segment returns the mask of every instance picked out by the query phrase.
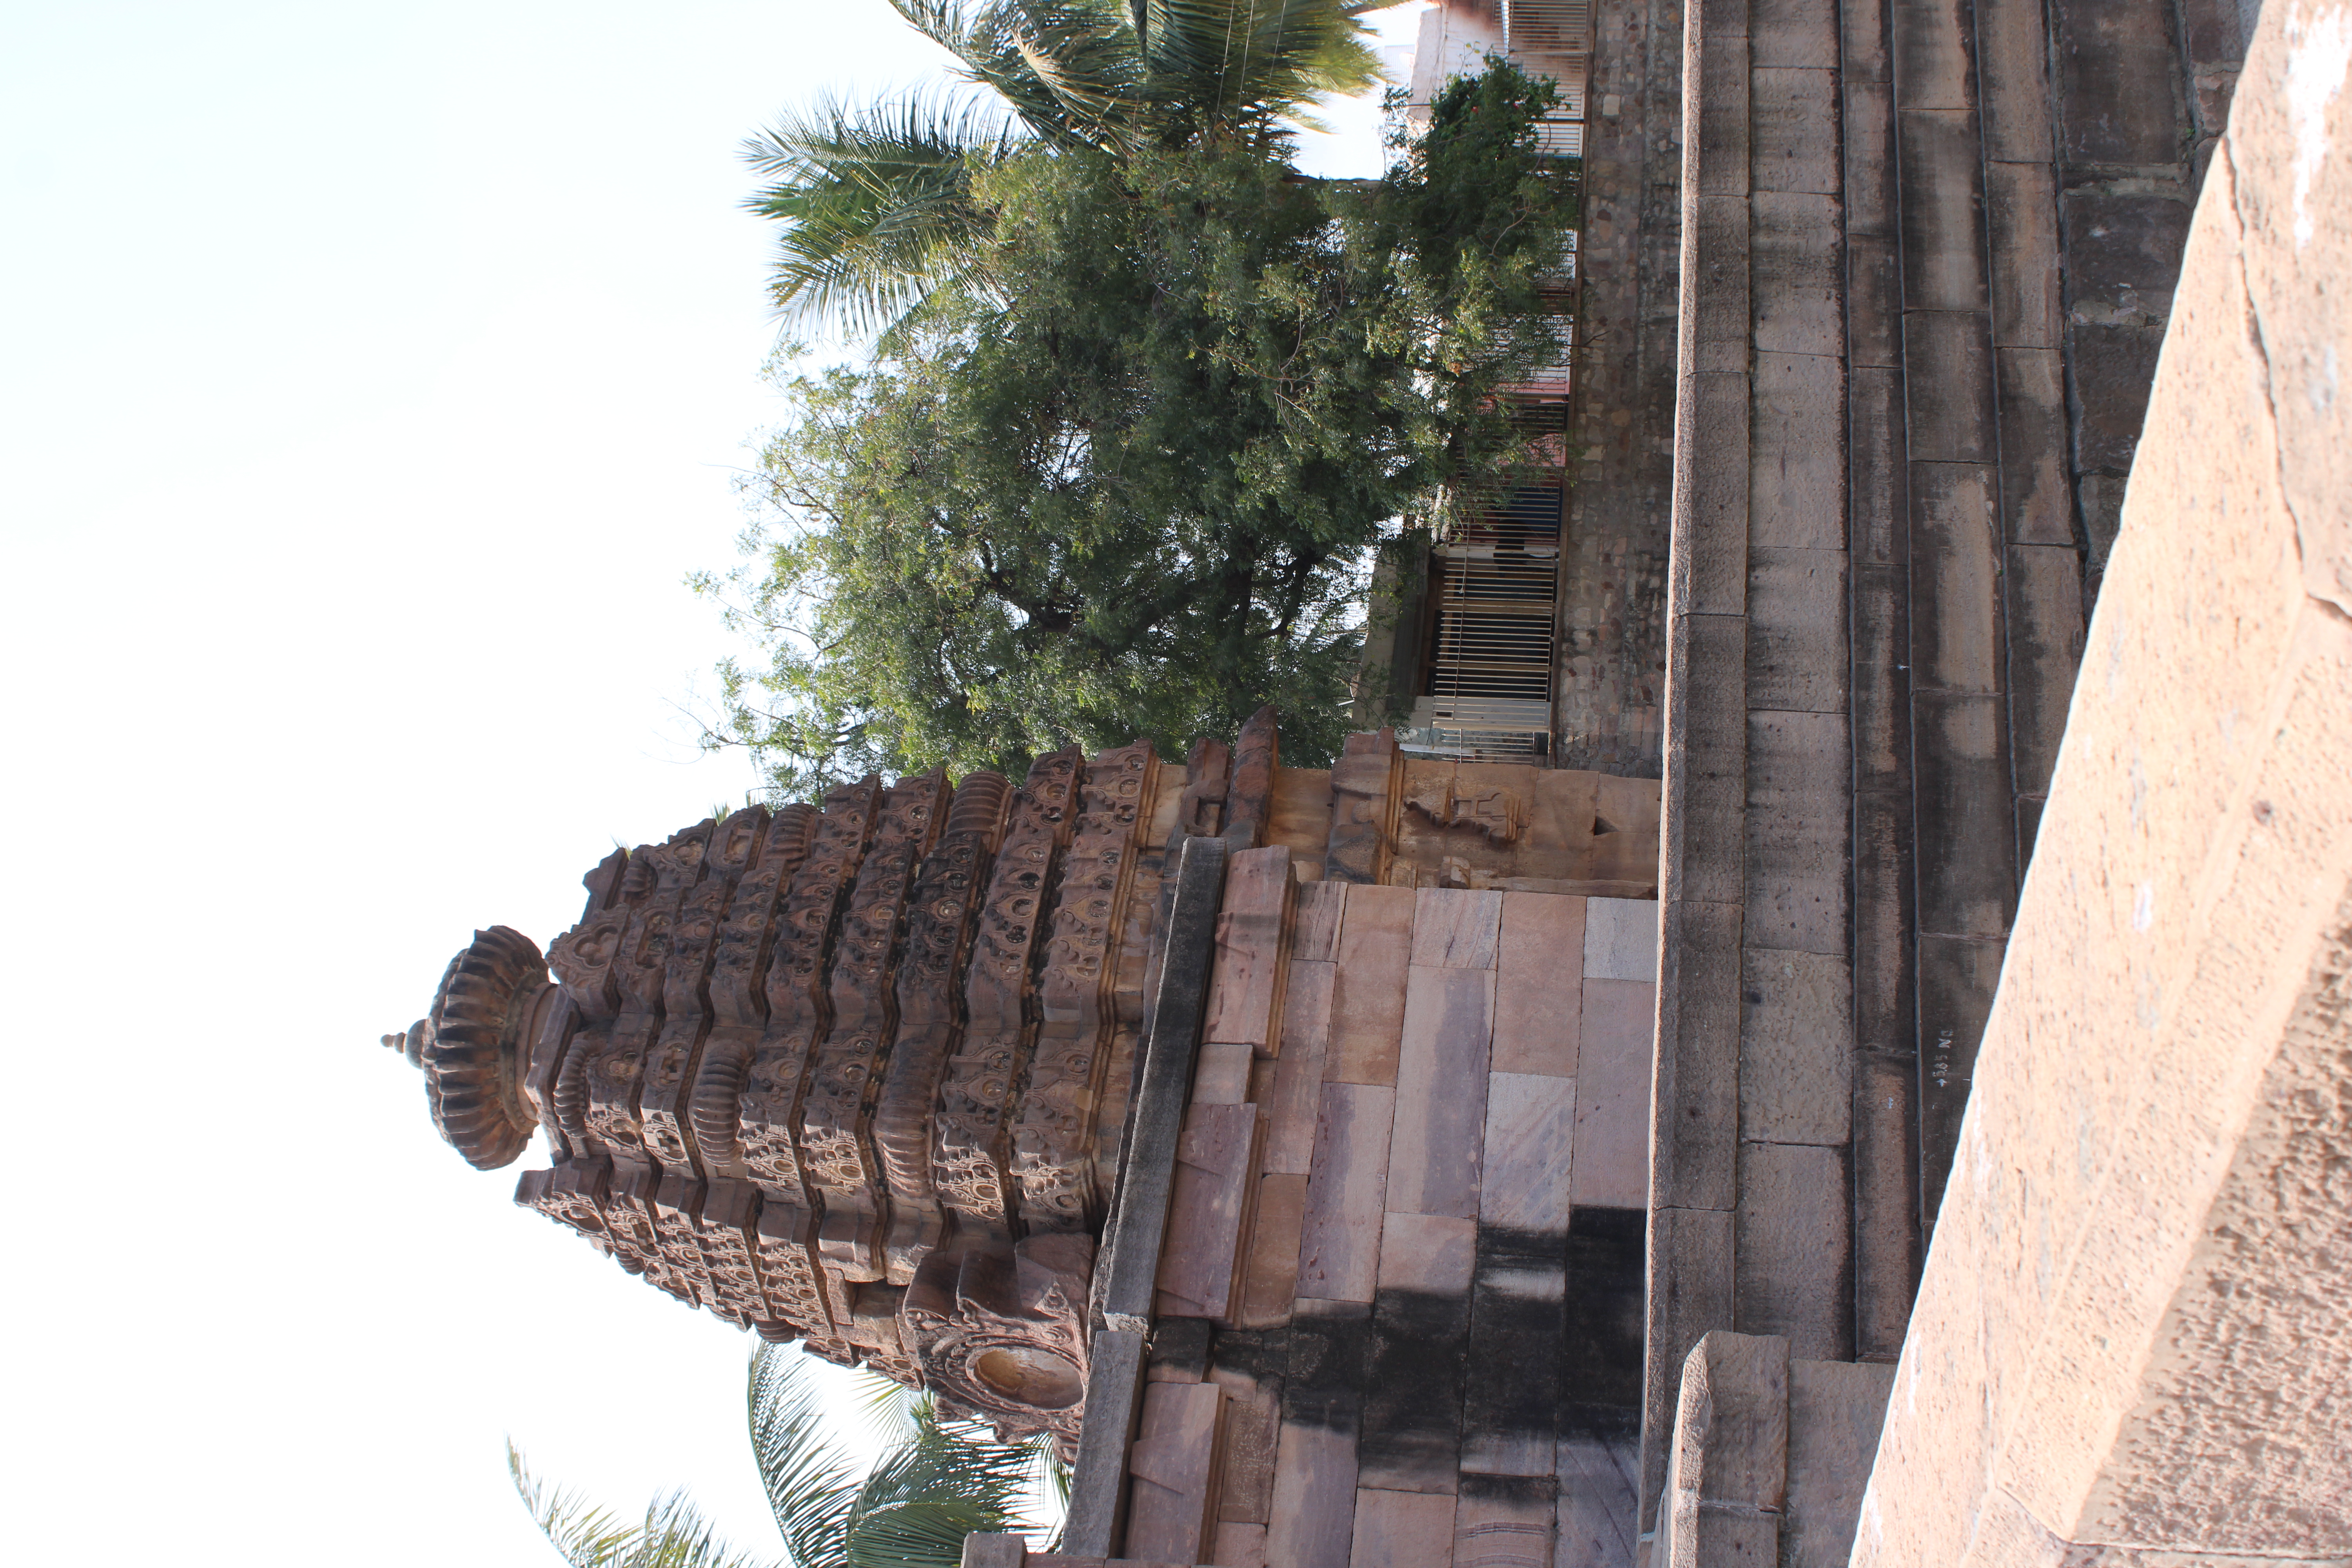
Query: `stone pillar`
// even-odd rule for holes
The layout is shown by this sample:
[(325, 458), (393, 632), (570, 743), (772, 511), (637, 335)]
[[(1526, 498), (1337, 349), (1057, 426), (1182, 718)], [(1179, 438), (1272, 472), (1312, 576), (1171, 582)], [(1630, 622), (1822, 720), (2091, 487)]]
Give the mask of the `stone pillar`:
[(2352, 816), (2345, 809), (2352, 734), (2352, 409), (2338, 368), (2352, 330), (2352, 13), (2273, 0), (2252, 42), (2225, 136), (2211, 153), (2116, 542), (1974, 1080), (1858, 1531), (1854, 1563), (2121, 1563), (2152, 1560), (2338, 1560), (2352, 1550), (2352, 1428), (2344, 1394), (2352, 1278)]
[(1867, 1458), (1876, 1444), (1893, 1369), (1884, 1364), (1819, 1362), (1791, 1357), (1786, 1338), (1714, 1331), (1695, 1345), (1682, 1370), (1667, 1482), (1649, 1568), (1843, 1568), (1852, 1543)]

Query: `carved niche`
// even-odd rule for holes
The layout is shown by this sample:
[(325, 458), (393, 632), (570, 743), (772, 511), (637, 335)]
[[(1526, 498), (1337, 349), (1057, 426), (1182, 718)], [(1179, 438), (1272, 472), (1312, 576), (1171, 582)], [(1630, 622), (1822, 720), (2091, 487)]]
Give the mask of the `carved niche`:
[(1086, 1333), (1086, 1305), (1096, 1246), (1088, 1236), (1065, 1233), (1032, 1237), (1013, 1247), (976, 1249), (955, 1256), (934, 1253), (925, 1259), (906, 1292), (899, 1319), (929, 1387), (945, 1399), (978, 1414), (1006, 1440), (1051, 1432), (1066, 1459), (1074, 1459), (1089, 1366)]

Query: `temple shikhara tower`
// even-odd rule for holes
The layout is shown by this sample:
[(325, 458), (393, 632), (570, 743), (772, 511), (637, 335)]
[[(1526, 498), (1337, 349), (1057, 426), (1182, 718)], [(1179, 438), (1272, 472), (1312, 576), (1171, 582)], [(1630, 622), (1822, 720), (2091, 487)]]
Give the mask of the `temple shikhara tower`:
[(1562, 83), (1543, 145), (1582, 161), (1583, 228), (1557, 296), (1578, 352), (1508, 394), (1549, 455), (1542, 473), (1381, 568), (1350, 742), (1330, 769), (1284, 767), (1270, 710), (1225, 744), (1047, 755), (1024, 777), (868, 779), (811, 805), (749, 809), (599, 863), (569, 932), (478, 931), (400, 1047), (423, 1070), (435, 1125), (475, 1165), (527, 1165), (516, 1197), (688, 1306), (914, 1384), (1012, 1433), (1053, 1432), (1076, 1466), (1059, 1552), (975, 1535), (967, 1568), (1871, 1568), (2352, 1563), (2352, 12), (2334, 0), (1453, 0), (1425, 16), (1412, 99), (1496, 48)]
[[(1628, 1456), (1637, 1435), (1640, 1284), (1658, 797), (1654, 781), (1404, 754), (1386, 733), (1360, 735), (1332, 770), (1282, 768), (1271, 710), (1228, 748), (1204, 742), (1178, 763), (1143, 745), (1043, 757), (1019, 786), (993, 773), (862, 781), (810, 805), (747, 809), (599, 863), (580, 922), (541, 951), (524, 934), (494, 926), (454, 959), (427, 1018), (388, 1040), (422, 1067), (436, 1128), (478, 1167), (509, 1164), (541, 1133), (549, 1164), (522, 1173), (516, 1196), (677, 1300), (825, 1357), (929, 1388), (1013, 1433), (1054, 1431), (1075, 1454), (1105, 1325), (1185, 1321), (1193, 1388), (1240, 1387), (1261, 1474), (1222, 1495), (1268, 1529), (1278, 1413), (1297, 1336), (1340, 1334), (1360, 1364), (1317, 1395), (1390, 1405), (1362, 1464), (1454, 1481), (1466, 1394), (1544, 1426), (1559, 1400), (1590, 1407), (1591, 1441)], [(1602, 1321), (1586, 1366), (1559, 1364), (1571, 1233)], [(1435, 1363), (1376, 1310), (1388, 1288), (1406, 1322), (1451, 1321)], [(1462, 1383), (1478, 1352), (1508, 1352), (1509, 1377), (1475, 1391)], [(1142, 1290), (1125, 1301), (1107, 1247), (1121, 1247)], [(1214, 1520), (1181, 1538), (1189, 1560), (1213, 1546)], [(1157, 1267), (1142, 1239), (1159, 1202)], [(1140, 1392), (1146, 1423), (1170, 1398)]]

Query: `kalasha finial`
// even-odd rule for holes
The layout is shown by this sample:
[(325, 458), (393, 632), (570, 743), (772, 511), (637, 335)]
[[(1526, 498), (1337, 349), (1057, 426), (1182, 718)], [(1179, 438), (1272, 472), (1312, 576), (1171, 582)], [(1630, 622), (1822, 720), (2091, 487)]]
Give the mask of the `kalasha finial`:
[(402, 1054), (412, 1067), (422, 1068), (422, 1057), (427, 1032), (427, 1020), (419, 1018), (406, 1031), (383, 1034), (380, 1043), (385, 1047)]
[(423, 1069), (436, 1130), (475, 1167), (492, 1170), (520, 1156), (538, 1125), (534, 1109), (526, 1102), (523, 1080), (535, 1005), (553, 986), (540, 950), (529, 938), (505, 926), (475, 931), (473, 942), (449, 963), (429, 1015), (402, 1035), (383, 1037)]

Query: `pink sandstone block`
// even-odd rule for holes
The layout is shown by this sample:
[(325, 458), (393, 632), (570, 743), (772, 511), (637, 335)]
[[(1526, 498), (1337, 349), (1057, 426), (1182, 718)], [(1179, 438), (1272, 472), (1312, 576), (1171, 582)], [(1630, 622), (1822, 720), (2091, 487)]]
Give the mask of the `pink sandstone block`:
[(1274, 1068), (1273, 1090), (1267, 1100), (1269, 1123), (1265, 1157), (1265, 1170), (1303, 1175), (1309, 1168), (1318, 1111), (1328, 1058), (1336, 964), (1319, 962), (1294, 962), (1289, 972), (1282, 1027), (1285, 1050)]
[(1652, 900), (1594, 898), (1587, 900), (1584, 974), (1588, 978), (1655, 982), (1659, 937), (1659, 904)]
[(1217, 1529), (1214, 1553), (1209, 1561), (1218, 1568), (1270, 1568), (1267, 1549), (1268, 1528), (1265, 1524), (1221, 1522)]
[(1569, 1225), (1576, 1119), (1577, 1079), (1547, 1076), (1497, 1072), (1490, 1075), (1483, 1152), (1484, 1170), (1477, 1216), (1482, 1224), (1538, 1233), (1565, 1235)]
[[(1555, 1504), (1541, 1488), (1526, 1485), (1516, 1478), (1504, 1483), (1466, 1478), (1455, 1509), (1452, 1562), (1454, 1568), (1551, 1568), (1554, 1559)], [(1588, 1568), (1582, 1559), (1568, 1558), (1578, 1568)]]
[(1391, 1085), (1395, 1082), (1399, 1033), (1402, 1022), (1406, 973), (1410, 961), (1415, 895), (1412, 889), (1360, 885), (1350, 888), (1340, 933), (1331, 1013), (1330, 1046), (1325, 1069), (1327, 1080)]
[(1381, 1289), (1453, 1294), (1465, 1294), (1471, 1288), (1475, 1260), (1477, 1220), (1452, 1216), (1391, 1213), (1384, 1216), (1377, 1283)]
[(1483, 969), (1495, 967), (1503, 894), (1496, 891), (1423, 888), (1416, 892), (1411, 963), (1416, 965)]
[(1279, 1048), (1278, 1022), (1282, 977), (1284, 930), (1294, 884), (1289, 872), (1290, 851), (1286, 846), (1243, 851), (1232, 857), (1216, 931), (1216, 952), (1202, 1037), (1211, 1042), (1244, 1042), (1269, 1056)]
[(1202, 1044), (1197, 1056), (1191, 1100), (1192, 1104), (1239, 1104), (1248, 1100), (1251, 1069), (1255, 1058), (1254, 1047), (1244, 1041)]
[(1494, 973), (1486, 970), (1415, 966), (1411, 971), (1402, 1034), (1394, 1130), (1388, 1159), (1387, 1207), (1394, 1212), (1448, 1215), (1471, 1219), (1476, 1217), (1491, 1031)]
[(1657, 988), (1651, 983), (1589, 978), (1585, 982), (1579, 1074), (1576, 1079), (1577, 1110), (1570, 1191), (1574, 1204), (1633, 1208), (1646, 1206), (1648, 1192), (1649, 1109)]
[(1395, 1089), (1379, 1086), (1328, 1082), (1323, 1087), (1312, 1169), (1308, 1175), (1297, 1293), (1303, 1298), (1364, 1302), (1373, 1300), (1396, 1096)]
[(1504, 893), (1499, 932), (1493, 1071), (1574, 1077), (1580, 1040), (1586, 899), (1547, 893)]
[(1243, 1327), (1276, 1327), (1289, 1321), (1297, 1288), (1305, 1208), (1308, 1179), (1305, 1173), (1271, 1173), (1261, 1177), (1256, 1210), (1252, 1219), (1246, 1270), (1238, 1321)]
[(1456, 1500), (1451, 1493), (1416, 1493), (1362, 1488), (1356, 1492), (1356, 1519), (1349, 1568), (1435, 1568), (1452, 1562)]
[(1285, 1422), (1279, 1433), (1272, 1511), (1267, 1542), (1269, 1562), (1288, 1568), (1349, 1568), (1352, 1539), (1357, 1522), (1357, 1458), (1353, 1434), (1307, 1423)]
[(1331, 881), (1312, 881), (1300, 885), (1295, 894), (1289, 937), (1291, 963), (1328, 962), (1337, 959), (1349, 883)]
[(1146, 1384), (1139, 1435), (1128, 1452), (1131, 1481), (1125, 1549), (1130, 1557), (1198, 1563), (1213, 1531), (1215, 1500), (1212, 1495), (1223, 1390), (1217, 1384), (1154, 1382)]

